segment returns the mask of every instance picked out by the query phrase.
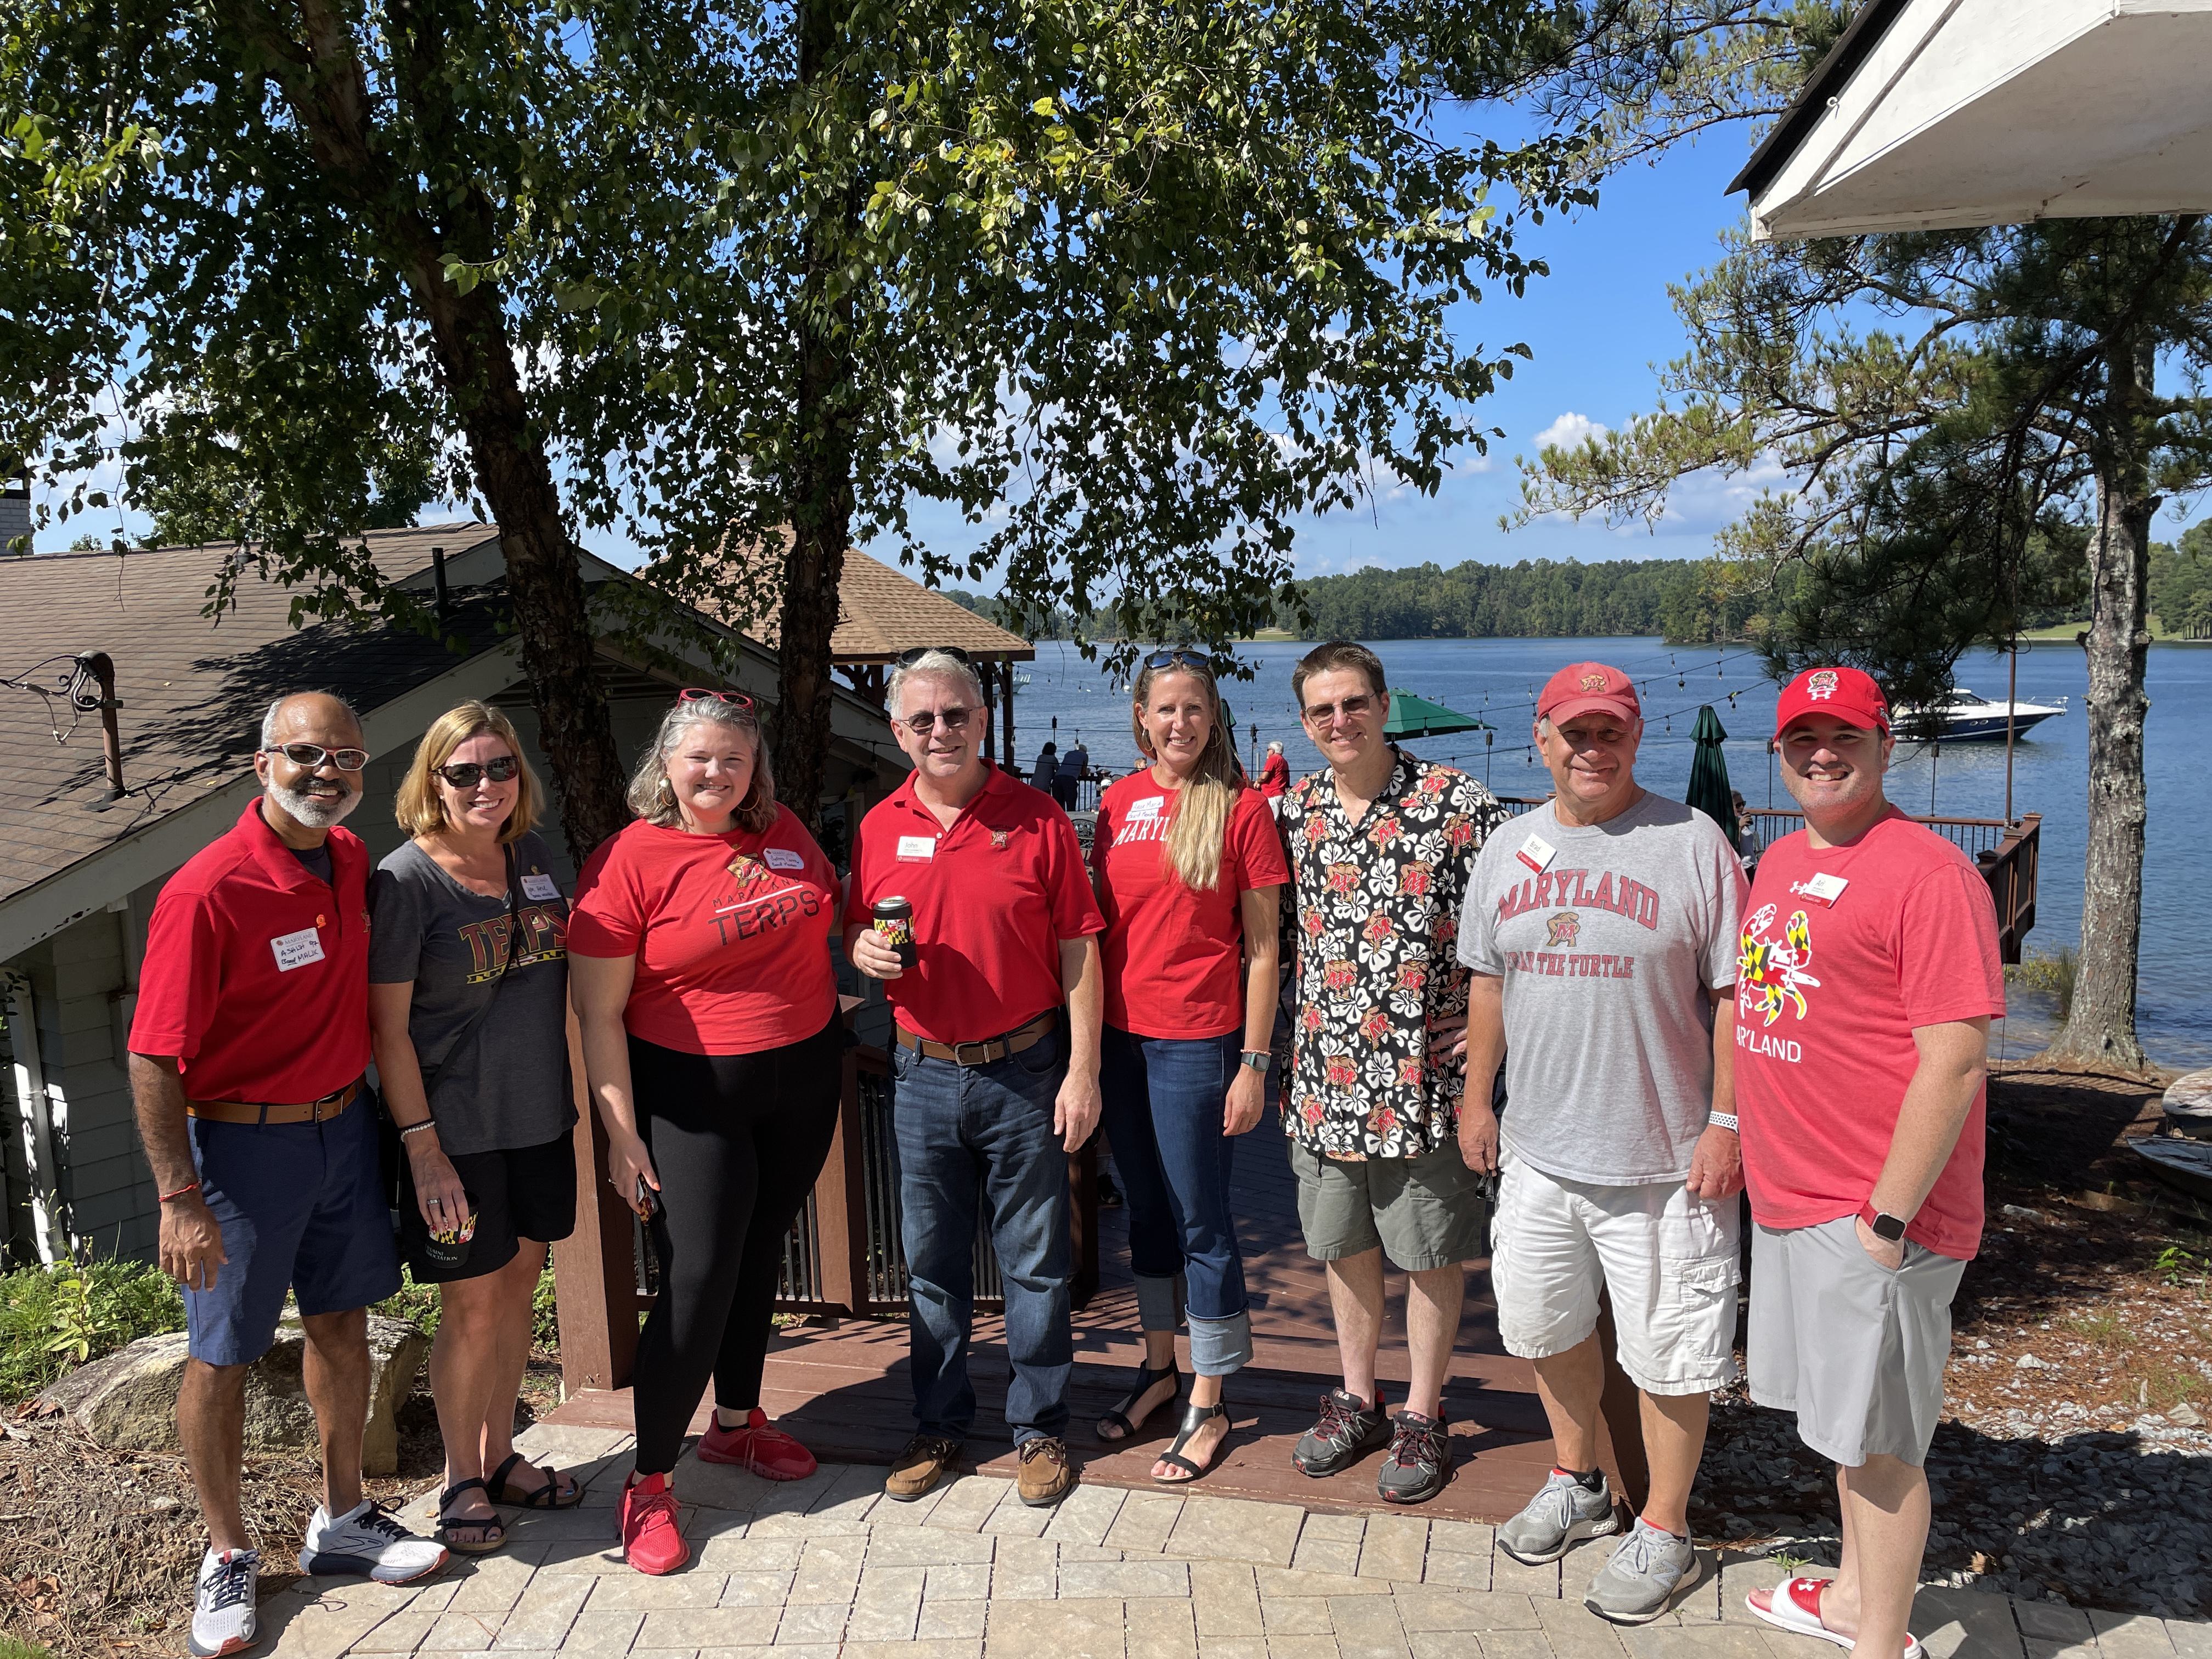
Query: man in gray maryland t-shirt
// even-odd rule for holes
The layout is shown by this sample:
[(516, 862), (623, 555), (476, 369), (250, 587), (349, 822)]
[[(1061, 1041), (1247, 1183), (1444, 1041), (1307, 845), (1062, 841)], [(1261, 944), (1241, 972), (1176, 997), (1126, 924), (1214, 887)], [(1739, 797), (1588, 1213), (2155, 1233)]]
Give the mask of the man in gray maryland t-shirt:
[[(1703, 1444), (1709, 1391), (1732, 1381), (1741, 1179), (1729, 1073), (1738, 925), (1747, 883), (1722, 830), (1700, 811), (1642, 791), (1632, 773), (1643, 720), (1632, 681), (1607, 665), (1583, 662), (1559, 672), (1540, 698), (1534, 739), (1553, 778), (1553, 800), (1494, 832), (1479, 857), (1463, 906), (1458, 955), (1474, 973), (1461, 1145), (1472, 1165), (1501, 1168), (1492, 1267), (1501, 1337), (1509, 1352), (1534, 1360), (1559, 1465), (1531, 1504), (1498, 1531), (1499, 1546), (1526, 1563), (1555, 1560), (1577, 1538), (1614, 1532), (1620, 1524), (1595, 1456), (1604, 1362), (1595, 1335), (1601, 1294), (1609, 1290), (1622, 1367), (1644, 1393), (1651, 1477), (1650, 1499), (1625, 1541), (1590, 1583), (1586, 1605), (1615, 1622), (1642, 1623), (1665, 1612), (1692, 1563), (1686, 1505)], [(1486, 1105), (1502, 1053), (1508, 1088), (1502, 1122)]]

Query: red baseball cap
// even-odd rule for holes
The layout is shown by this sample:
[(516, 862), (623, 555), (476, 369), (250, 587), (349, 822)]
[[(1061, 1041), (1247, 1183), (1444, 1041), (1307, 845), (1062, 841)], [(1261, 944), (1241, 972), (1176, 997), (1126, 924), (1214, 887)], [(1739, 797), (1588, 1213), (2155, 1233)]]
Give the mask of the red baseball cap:
[(1782, 692), (1778, 703), (1775, 733), (1778, 738), (1793, 721), (1808, 715), (1826, 714), (1861, 729), (1891, 730), (1892, 716), (1886, 696), (1877, 682), (1863, 671), (1849, 667), (1808, 669), (1795, 678)]
[(1547, 682), (1537, 702), (1538, 717), (1557, 722), (1587, 712), (1604, 712), (1628, 722), (1641, 720), (1640, 702), (1633, 682), (1619, 669), (1597, 662), (1581, 662), (1561, 668)]

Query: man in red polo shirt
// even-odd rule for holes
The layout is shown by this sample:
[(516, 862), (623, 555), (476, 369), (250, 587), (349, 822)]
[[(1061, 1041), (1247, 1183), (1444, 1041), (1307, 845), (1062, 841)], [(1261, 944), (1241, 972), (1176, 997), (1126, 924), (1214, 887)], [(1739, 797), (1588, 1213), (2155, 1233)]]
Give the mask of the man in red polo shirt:
[(1774, 741), (1786, 785), (1803, 811), (1807, 828), (1772, 845), (1760, 861), (1741, 933), (1733, 1042), (1743, 1168), (1756, 1226), (1747, 1355), (1750, 1389), (1759, 1404), (1795, 1413), (1801, 1439), (1838, 1466), (1842, 1564), (1832, 1578), (1796, 1577), (1747, 1597), (1750, 1611), (1765, 1621), (1881, 1659), (1919, 1659), (1907, 1626), (1931, 1512), (1924, 1458), (1940, 1412), (1953, 1298), (1982, 1232), (1985, 1052), (1990, 1021), (2005, 1011), (1994, 909), (1984, 878), (1960, 850), (1887, 802), (1881, 780), (1894, 745), (1887, 698), (1861, 671), (1830, 667), (1802, 672), (1781, 694)]
[[(973, 1307), (973, 1252), (981, 1197), (989, 1197), (993, 1242), (1005, 1286), (1006, 1342), (1012, 1374), (1006, 1408), (1018, 1453), (1018, 1492), (1033, 1506), (1054, 1503), (1075, 1484), (1064, 1439), (1072, 1359), (1067, 1153), (1080, 1147), (1097, 1122), (1103, 997), (1098, 939), (1103, 927), (1073, 823), (1051, 799), (983, 760), (977, 744), (988, 716), (978, 681), (959, 653), (932, 649), (901, 660), (887, 687), (892, 730), (915, 768), (905, 785), (865, 816), (856, 839), (845, 914), (845, 950), (859, 970), (884, 981), (897, 1021), (893, 1084), (918, 1430), (885, 1482), (890, 1498), (918, 1499), (954, 1468), (977, 1402), (966, 1366)], [(871, 928), (872, 904), (892, 896), (910, 901), (919, 962), (909, 969)]]
[(412, 1583), (444, 1565), (445, 1548), (410, 1534), (360, 1492), (361, 1456), (370, 1379), (365, 1307), (399, 1289), (398, 1262), (379, 1175), (377, 1133), (359, 1081), (368, 1058), (367, 854), (361, 840), (336, 825), (358, 802), (366, 755), (357, 718), (338, 698), (313, 692), (280, 699), (266, 711), (254, 764), (264, 788), (230, 830), (185, 864), (164, 886), (150, 921), (129, 1059), (137, 1121), (161, 1201), (160, 1261), (184, 1288), (190, 1353), (179, 1395), (178, 1427), (211, 1539), (198, 1578), (190, 1651), (203, 1659), (240, 1651), (256, 1642), (255, 1584), (259, 1559), (240, 1509), (245, 1370), (270, 1347), (288, 1290), (295, 1293), (308, 1348), (305, 1376), (324, 1450), (325, 1501), (311, 1518), (299, 1568), (307, 1574), (364, 1574), (383, 1583)]

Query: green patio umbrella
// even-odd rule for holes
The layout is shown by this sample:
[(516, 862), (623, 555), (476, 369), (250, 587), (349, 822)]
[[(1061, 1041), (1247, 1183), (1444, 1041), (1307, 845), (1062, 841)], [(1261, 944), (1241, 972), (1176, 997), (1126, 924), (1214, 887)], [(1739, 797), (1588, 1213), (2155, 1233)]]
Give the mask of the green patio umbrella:
[(1733, 793), (1723, 746), (1727, 734), (1711, 705), (1701, 707), (1693, 730), (1693, 750), (1686, 798), (1687, 805), (1704, 811), (1721, 828), (1733, 847), (1738, 843), (1736, 815), (1733, 802)]
[(1412, 738), (1445, 735), (1480, 729), (1492, 729), (1488, 723), (1404, 690), (1394, 689), (1391, 692), (1391, 715), (1383, 730), (1387, 737)]

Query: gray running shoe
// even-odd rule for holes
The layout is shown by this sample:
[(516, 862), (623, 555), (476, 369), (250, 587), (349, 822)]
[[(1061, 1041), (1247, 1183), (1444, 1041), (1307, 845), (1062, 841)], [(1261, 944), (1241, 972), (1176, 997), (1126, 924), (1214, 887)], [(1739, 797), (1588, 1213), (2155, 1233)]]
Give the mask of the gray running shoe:
[(1599, 1616), (1616, 1624), (1641, 1625), (1664, 1614), (1681, 1582), (1695, 1570), (1695, 1553), (1691, 1541), (1653, 1527), (1641, 1518), (1591, 1581), (1585, 1600), (1587, 1608)]
[(1526, 1565), (1544, 1565), (1559, 1559), (1577, 1539), (1613, 1534), (1619, 1526), (1612, 1494), (1602, 1477), (1597, 1491), (1590, 1491), (1571, 1476), (1554, 1470), (1543, 1487), (1518, 1514), (1498, 1528), (1497, 1544), (1513, 1559)]
[(1392, 1425), (1379, 1397), (1372, 1403), (1363, 1401), (1338, 1387), (1322, 1397), (1319, 1420), (1297, 1441), (1292, 1453), (1293, 1466), (1310, 1477), (1332, 1476), (1368, 1452), (1389, 1444), (1393, 1437)]

